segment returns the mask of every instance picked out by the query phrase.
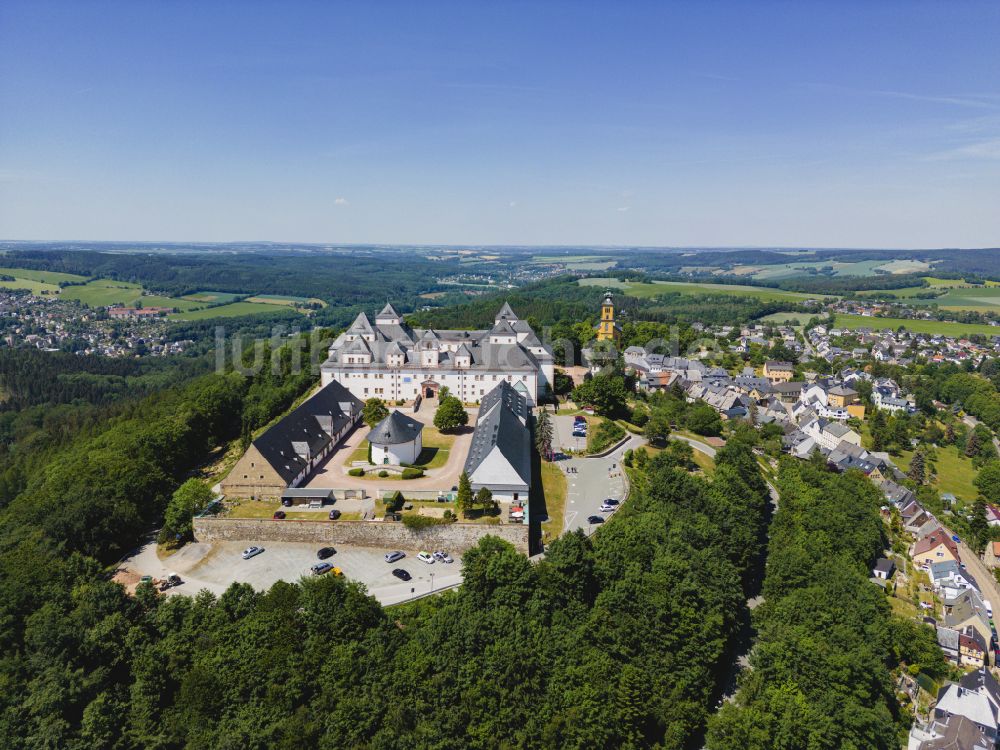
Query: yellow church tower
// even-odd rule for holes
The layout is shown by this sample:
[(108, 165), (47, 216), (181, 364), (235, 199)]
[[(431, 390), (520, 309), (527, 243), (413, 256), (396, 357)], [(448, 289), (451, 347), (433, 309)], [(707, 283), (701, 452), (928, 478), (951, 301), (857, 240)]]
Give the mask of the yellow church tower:
[(601, 313), (601, 317), (597, 332), (597, 341), (611, 341), (617, 344), (621, 334), (621, 330), (615, 321), (614, 308), (614, 304), (611, 292), (607, 291), (602, 302)]

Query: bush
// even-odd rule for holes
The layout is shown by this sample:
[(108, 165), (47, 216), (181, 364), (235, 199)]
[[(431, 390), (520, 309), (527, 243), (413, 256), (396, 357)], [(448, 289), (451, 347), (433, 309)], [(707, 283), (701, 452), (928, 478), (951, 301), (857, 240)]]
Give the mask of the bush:
[(598, 424), (596, 428), (592, 429), (588, 441), (588, 451), (591, 453), (598, 453), (616, 442), (625, 436), (625, 431), (621, 426), (614, 422), (609, 420), (604, 420)]
[(378, 476), (382, 478), (388, 477), (389, 476), (389, 472), (388, 471), (383, 469), (378, 472)]
[(364, 476), (365, 472), (363, 468), (359, 467), (349, 469), (348, 474), (354, 477), (359, 477)]
[(501, 521), (500, 517), (493, 516), (485, 519), (484, 523), (488, 525), (500, 525)]
[(425, 528), (446, 523), (445, 519), (419, 515), (415, 514), (404, 514), (402, 521), (406, 528), (417, 529)]
[(424, 471), (418, 468), (408, 467), (403, 470), (402, 475), (402, 479), (406, 480), (419, 478), (424, 476)]

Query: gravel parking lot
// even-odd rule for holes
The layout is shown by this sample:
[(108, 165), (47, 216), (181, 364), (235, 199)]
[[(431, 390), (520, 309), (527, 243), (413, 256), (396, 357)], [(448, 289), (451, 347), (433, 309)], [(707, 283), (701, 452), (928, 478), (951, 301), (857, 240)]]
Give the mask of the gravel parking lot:
[[(193, 595), (203, 588), (220, 595), (233, 582), (247, 583), (260, 590), (265, 590), (279, 580), (295, 581), (304, 576), (312, 576), (310, 567), (318, 561), (316, 554), (321, 545), (283, 542), (259, 543), (264, 552), (248, 560), (242, 560), (241, 553), (253, 542), (219, 542), (211, 544), (190, 544), (173, 556), (160, 561), (152, 544), (144, 548), (124, 564), (139, 575), (151, 575), (157, 578), (165, 577), (168, 572), (177, 572), (184, 582), (169, 593)], [(456, 562), (427, 564), (417, 560), (415, 552), (407, 551), (407, 557), (393, 564), (386, 563), (383, 556), (390, 550), (356, 547), (336, 547), (337, 553), (326, 561), (341, 569), (346, 577), (360, 582), (383, 604), (397, 603), (430, 592), (432, 573), (434, 590), (461, 583), (461, 557), (453, 554)], [(406, 569), (412, 576), (411, 582), (403, 582), (391, 575), (394, 568)]]

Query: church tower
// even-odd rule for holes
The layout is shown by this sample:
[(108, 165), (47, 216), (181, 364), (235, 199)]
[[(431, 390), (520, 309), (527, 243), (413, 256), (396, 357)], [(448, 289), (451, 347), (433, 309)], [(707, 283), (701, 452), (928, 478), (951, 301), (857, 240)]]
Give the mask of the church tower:
[(597, 341), (611, 341), (617, 344), (619, 340), (621, 333), (620, 329), (615, 321), (614, 308), (614, 304), (611, 292), (607, 291), (602, 302), (600, 322), (598, 326), (597, 335)]

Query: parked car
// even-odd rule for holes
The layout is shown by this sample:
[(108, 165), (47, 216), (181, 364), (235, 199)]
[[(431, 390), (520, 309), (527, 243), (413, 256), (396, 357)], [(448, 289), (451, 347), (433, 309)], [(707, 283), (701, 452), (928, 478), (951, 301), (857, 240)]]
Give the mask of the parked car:
[(291, 507), (293, 503), (291, 499), (289, 498), (283, 498), (281, 502), (283, 506), (287, 507)]
[(317, 555), (318, 559), (324, 560), (330, 557), (336, 553), (335, 548), (329, 547), (324, 547), (318, 550)]
[(338, 520), (341, 516), (341, 511), (337, 509), (331, 509), (329, 513), (329, 520)]
[(584, 416), (580, 415), (575, 415), (573, 419), (575, 424), (583, 423), (585, 424), (586, 423), (586, 419)]
[(392, 571), (392, 575), (404, 581), (409, 581), (413, 577), (405, 569), (397, 568)]
[(276, 510), (273, 515), (273, 519), (278, 520), (284, 520), (286, 517), (286, 513), (281, 510)]
[(321, 562), (311, 566), (312, 573), (315, 575), (321, 575), (328, 572), (333, 568), (332, 564), (325, 562)]
[(434, 558), (444, 563), (453, 563), (453, 559), (447, 552), (438, 550), (433, 553)]
[(244, 550), (242, 554), (242, 559), (247, 560), (257, 555), (261, 554), (264, 550), (264, 548), (255, 546), (251, 546)]
[(614, 506), (618, 506), (620, 503), (620, 501), (616, 499), (612, 498), (606, 498), (603, 502), (604, 504)]
[(604, 517), (597, 515), (592, 515), (587, 518), (589, 524), (599, 524), (604, 523)]
[(160, 585), (160, 590), (164, 591), (175, 586), (181, 585), (183, 582), (181, 578), (175, 573), (170, 573), (165, 580), (162, 581)]
[(420, 551), (417, 556), (417, 559), (428, 564), (434, 564), (435, 560), (434, 556), (430, 553), (425, 551)]
[(961, 543), (961, 540), (959, 536), (955, 535), (952, 536), (952, 541), (956, 543)]
[(399, 560), (404, 558), (406, 556), (404, 552), (397, 550), (385, 554), (384, 558), (387, 563), (393, 563)]
[(606, 503), (603, 503), (600, 507), (600, 512), (612, 512), (617, 510), (617, 506)]

